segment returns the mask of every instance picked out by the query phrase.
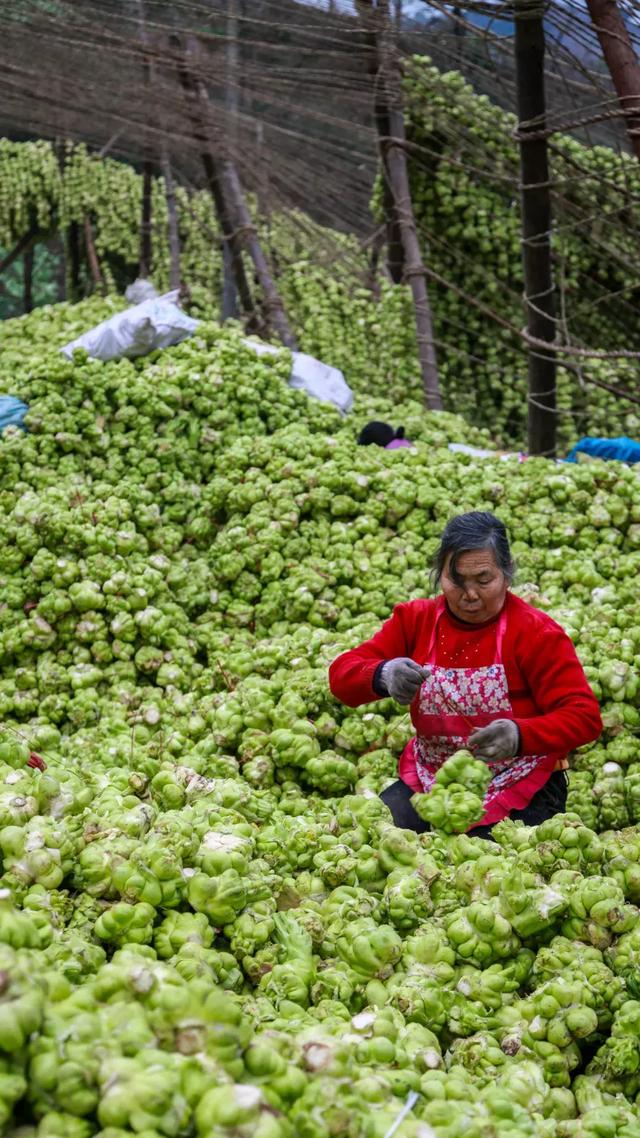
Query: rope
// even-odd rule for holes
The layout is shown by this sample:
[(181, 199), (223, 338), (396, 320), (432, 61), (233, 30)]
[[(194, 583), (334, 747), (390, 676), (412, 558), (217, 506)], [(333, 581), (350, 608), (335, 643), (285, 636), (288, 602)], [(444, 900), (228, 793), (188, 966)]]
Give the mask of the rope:
[[(557, 341), (547, 341), (533, 337), (524, 329), (520, 329), (453, 283), (447, 280), (434, 270), (425, 265), (424, 270), (425, 275), (453, 292), (470, 305), (476, 308), (497, 324), (524, 342), (527, 346), (544, 350), (545, 354), (552, 352), (577, 358), (610, 360), (619, 359), (640, 359), (640, 352), (625, 350), (602, 351), (562, 344)], [(623, 397), (631, 399), (631, 397), (620, 390), (619, 394)], [(588, 382), (596, 382), (589, 379)]]
[(531, 336), (524, 328), (519, 334), (525, 343), (530, 346), (553, 351), (560, 354), (585, 359), (611, 360), (622, 359), (635, 360), (640, 359), (640, 352), (628, 350), (615, 350), (603, 351), (585, 348), (579, 348), (568, 345), (562, 345), (558, 341), (548, 342)]
[(403, 282), (408, 282), (412, 279), (425, 276), (425, 267), (422, 263), (414, 267), (404, 270), (403, 275)]
[[(366, 71), (366, 47), (360, 21), (306, 6), (298, 23), (279, 0), (261, 0), (260, 4), (246, 3), (240, 22), (243, 71), (235, 86), (240, 100), (238, 142), (228, 148), (249, 188), (258, 185), (270, 208), (298, 206), (365, 240), (372, 228), (367, 208), (375, 166), (376, 138), (371, 122), (371, 77)], [(148, 127), (142, 102), (142, 54), (135, 17), (123, 11), (117, 19), (94, 0), (78, 0), (54, 18), (44, 14), (19, 22), (11, 18), (11, 5), (0, 16), (0, 77), (4, 122), (17, 121), (40, 134), (69, 127), (71, 135), (134, 160), (148, 138), (155, 144), (161, 134), (192, 178), (197, 147), (176, 100), (175, 57), (165, 44), (172, 30), (196, 37), (200, 45), (195, 72), (209, 87), (211, 106), (206, 125), (212, 140), (226, 140), (230, 121), (219, 92), (226, 43), (223, 0), (159, 0), (148, 23), (152, 43), (149, 53), (158, 77), (154, 90), (154, 122)], [(632, 125), (640, 109), (620, 106), (594, 69), (589, 74), (579, 50), (589, 46), (588, 23), (576, 6), (549, 5), (549, 49), (554, 60), (546, 122), (537, 119), (500, 129), (499, 137), (525, 141), (546, 138), (551, 156), (560, 155), (561, 173), (545, 182), (564, 213), (551, 232), (521, 238), (529, 249), (561, 237), (570, 241), (574, 233), (597, 220), (603, 233), (591, 233), (592, 248), (633, 281), (639, 272), (631, 254), (636, 226), (623, 215), (640, 204), (636, 164), (621, 163), (622, 178), (597, 169), (581, 170), (578, 151), (553, 140), (558, 131), (584, 130), (600, 124), (604, 130)], [(512, 157), (496, 164), (491, 144), (466, 133), (468, 123), (436, 112), (437, 135), (426, 144), (385, 134), (380, 141), (384, 152), (394, 148), (409, 154), (416, 166), (436, 177), (459, 174), (480, 179), (514, 196), (540, 187), (521, 184)], [(501, 105), (514, 104), (510, 38), (478, 27), (437, 0), (430, 5), (449, 17), (442, 34), (437, 29), (429, 48), (438, 64), (460, 65), (459, 46), (448, 33), (452, 18), (467, 34), (477, 58), (464, 58), (466, 72)], [(561, 316), (544, 314), (539, 306), (547, 292), (524, 298), (528, 309), (553, 320), (557, 338), (551, 343), (535, 338), (446, 278), (453, 272), (414, 265), (404, 273), (405, 282), (422, 275), (461, 298), (535, 354), (554, 352), (577, 374), (583, 360), (638, 360), (640, 352), (591, 349), (570, 344), (565, 296)], [(631, 315), (631, 304), (622, 306), (623, 295), (639, 286), (616, 279), (614, 289), (592, 279), (588, 307), (607, 304)], [(366, 274), (356, 251), (345, 252), (327, 239), (324, 261)], [(463, 266), (463, 252), (440, 234), (429, 234), (422, 232), (456, 272)], [(452, 342), (433, 338), (447, 350), (476, 360), (455, 345), (455, 323), (444, 313), (440, 320)], [(466, 13), (483, 10), (492, 20), (509, 7), (467, 0)], [(520, 301), (512, 285), (498, 278), (495, 304)], [(497, 78), (486, 70), (480, 45), (494, 61), (505, 60)], [(402, 39), (409, 52), (424, 42), (407, 27)], [(604, 199), (601, 211), (585, 200), (587, 191)], [(599, 381), (597, 385), (633, 402), (633, 397)], [(579, 46), (574, 54), (565, 47), (567, 31)], [(258, 127), (265, 131), (259, 149), (253, 137)], [(633, 25), (629, 31), (636, 45), (639, 37)], [(219, 31), (199, 31), (204, 22)], [(305, 235), (300, 214), (294, 224)], [(255, 225), (235, 232), (257, 232)], [(562, 43), (552, 42), (559, 30)]]
[[(605, 111), (592, 115), (587, 115), (572, 119), (566, 124), (559, 122), (554, 127), (545, 126), (535, 130), (529, 126), (529, 122), (533, 123), (538, 120), (522, 121), (511, 133), (511, 137), (518, 142), (547, 140), (557, 134), (581, 129), (587, 126), (606, 121), (614, 121), (618, 119), (629, 119), (640, 118), (640, 98), (637, 107), (631, 108), (626, 108), (619, 106), (615, 110)], [(628, 134), (636, 134), (640, 131), (640, 127), (627, 127)]]

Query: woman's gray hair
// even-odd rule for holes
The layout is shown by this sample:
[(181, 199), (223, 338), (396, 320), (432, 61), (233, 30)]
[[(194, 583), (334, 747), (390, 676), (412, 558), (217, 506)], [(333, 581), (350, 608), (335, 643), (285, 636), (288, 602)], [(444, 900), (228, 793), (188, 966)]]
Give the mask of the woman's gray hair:
[(446, 561), (450, 557), (448, 574), (459, 587), (462, 583), (457, 570), (457, 559), (463, 553), (480, 550), (492, 550), (498, 566), (510, 585), (515, 575), (515, 564), (511, 552), (507, 532), (503, 523), (492, 513), (484, 511), (473, 511), (452, 518), (448, 523), (442, 535), (440, 545), (433, 560), (432, 577), (435, 585), (439, 584)]

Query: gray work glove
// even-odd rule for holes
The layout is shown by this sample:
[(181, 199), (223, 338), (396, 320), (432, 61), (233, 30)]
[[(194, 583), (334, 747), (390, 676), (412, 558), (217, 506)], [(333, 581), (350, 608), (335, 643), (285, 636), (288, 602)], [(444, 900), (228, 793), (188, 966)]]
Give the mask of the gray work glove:
[(402, 704), (410, 704), (427, 674), (427, 669), (419, 665), (411, 659), (399, 657), (386, 662), (381, 670), (380, 677), (382, 684), (390, 696)]
[(468, 745), (477, 758), (490, 762), (502, 760), (517, 755), (520, 744), (520, 735), (518, 727), (512, 720), (504, 719), (497, 719), (489, 725), (474, 732), (469, 736)]

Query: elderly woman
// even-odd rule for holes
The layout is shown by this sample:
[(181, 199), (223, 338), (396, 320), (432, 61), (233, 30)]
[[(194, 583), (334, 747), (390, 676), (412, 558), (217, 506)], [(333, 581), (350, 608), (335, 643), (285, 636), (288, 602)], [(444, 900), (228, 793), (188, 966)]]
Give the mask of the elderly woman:
[(418, 831), (427, 829), (409, 802), (413, 792), (431, 790), (437, 770), (451, 754), (465, 745), (490, 765), (492, 778), (485, 800), (485, 814), (470, 834), (490, 838), (491, 826), (507, 816), (533, 826), (563, 810), (566, 804), (568, 752), (597, 738), (602, 728), (599, 708), (568, 635), (549, 617), (509, 592), (515, 569), (504, 524), (488, 512), (471, 512), (452, 519), (446, 527), (435, 559), (434, 574), (443, 595), (400, 604), (372, 639), (338, 657), (330, 667), (330, 688), (336, 697), (352, 708), (388, 696), (410, 707), (415, 733), (400, 758), (399, 779), (382, 793), (397, 826)]

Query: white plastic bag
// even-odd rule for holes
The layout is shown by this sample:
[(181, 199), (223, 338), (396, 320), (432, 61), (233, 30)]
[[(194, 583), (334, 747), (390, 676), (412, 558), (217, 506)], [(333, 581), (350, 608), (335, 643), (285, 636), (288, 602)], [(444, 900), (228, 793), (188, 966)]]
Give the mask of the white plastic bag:
[(276, 355), (284, 349), (280, 348), (257, 339), (244, 339), (243, 341), (245, 345), (253, 350), (258, 356), (271, 354)]
[(448, 448), (451, 452), (465, 454), (474, 457), (496, 457), (496, 452), (491, 450), (483, 449), (471, 446), (461, 443), (449, 443)]
[(292, 356), (292, 370), (289, 382), (291, 387), (303, 390), (322, 401), (333, 403), (343, 414), (349, 412), (353, 405), (353, 392), (347, 384), (341, 371), (304, 353), (294, 352)]
[(480, 458), (498, 458), (502, 460), (516, 459), (523, 462), (527, 456), (521, 452), (510, 452), (494, 451), (475, 447), (460, 443), (448, 443), (448, 449), (455, 453), (460, 453)]
[(159, 295), (152, 282), (143, 278), (137, 278), (132, 284), (128, 286), (125, 292), (125, 299), (132, 305), (136, 305), (148, 300), (157, 298)]
[(105, 361), (121, 357), (134, 358), (178, 343), (193, 334), (199, 322), (185, 314), (177, 304), (179, 290), (175, 290), (162, 296), (149, 299), (115, 315), (66, 345), (60, 350), (70, 359), (75, 348), (84, 348), (91, 357)]
[[(304, 390), (310, 395), (324, 402), (331, 402), (343, 413), (350, 411), (353, 405), (353, 392), (347, 384), (341, 371), (302, 352), (292, 352), (292, 368), (288, 384), (295, 389)], [(243, 342), (259, 355), (276, 354), (283, 349), (257, 340), (247, 339)]]

